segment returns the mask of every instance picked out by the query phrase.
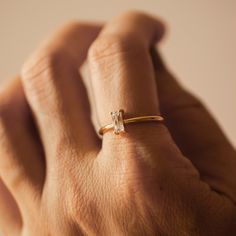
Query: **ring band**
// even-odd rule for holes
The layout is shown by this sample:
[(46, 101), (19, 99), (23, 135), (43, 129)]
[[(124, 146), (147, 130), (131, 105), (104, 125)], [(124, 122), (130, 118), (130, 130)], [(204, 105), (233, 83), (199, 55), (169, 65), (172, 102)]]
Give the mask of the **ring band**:
[(151, 116), (141, 116), (130, 118), (125, 119), (123, 118), (124, 112), (124, 110), (118, 110), (120, 111), (111, 112), (112, 119), (112, 123), (109, 124), (104, 126), (99, 129), (99, 134), (102, 135), (106, 132), (112, 130), (113, 130), (114, 134), (118, 134), (126, 132), (125, 131), (125, 126), (126, 124), (144, 122), (150, 122), (154, 121), (156, 122), (160, 122), (164, 121), (164, 119), (163, 117), (159, 115)]

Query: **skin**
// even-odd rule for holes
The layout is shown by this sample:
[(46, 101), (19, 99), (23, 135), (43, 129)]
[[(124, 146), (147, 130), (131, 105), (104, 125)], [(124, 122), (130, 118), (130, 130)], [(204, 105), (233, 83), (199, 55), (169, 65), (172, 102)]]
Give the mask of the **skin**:
[[(168, 235), (172, 236), (219, 235), (236, 235), (236, 152), (214, 120), (200, 101), (183, 88), (165, 66), (155, 47), (164, 33), (164, 27), (160, 20), (139, 12), (127, 12), (115, 18), (103, 26), (92, 24), (74, 22), (66, 25), (52, 35), (25, 63), (20, 74), (0, 89), (0, 216), (0, 225), (3, 235), (105, 235)], [(96, 132), (99, 126), (110, 123), (110, 112), (124, 108), (126, 118), (142, 115), (163, 114), (166, 123), (138, 123), (126, 126), (126, 133), (118, 135), (108, 132), (100, 139)], [(86, 59), (91, 76), (83, 76), (78, 71)]]

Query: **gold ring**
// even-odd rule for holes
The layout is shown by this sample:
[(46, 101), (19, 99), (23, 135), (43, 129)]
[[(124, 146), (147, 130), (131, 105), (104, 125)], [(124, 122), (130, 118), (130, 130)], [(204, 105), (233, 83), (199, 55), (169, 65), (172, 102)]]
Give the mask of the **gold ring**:
[(125, 126), (126, 124), (142, 122), (150, 122), (154, 121), (158, 122), (162, 122), (164, 119), (163, 117), (159, 115), (151, 116), (141, 116), (125, 119), (123, 118), (124, 114), (124, 110), (118, 110), (120, 111), (111, 112), (112, 121), (113, 122), (109, 124), (104, 126), (99, 129), (99, 134), (102, 135), (106, 132), (112, 130), (113, 130), (114, 134), (118, 134), (126, 132), (125, 131)]

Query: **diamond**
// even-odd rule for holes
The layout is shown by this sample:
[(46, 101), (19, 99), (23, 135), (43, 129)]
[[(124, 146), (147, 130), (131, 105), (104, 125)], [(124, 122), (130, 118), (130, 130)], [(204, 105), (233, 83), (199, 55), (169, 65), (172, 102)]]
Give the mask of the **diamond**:
[(120, 134), (121, 132), (125, 132), (125, 130), (123, 118), (123, 110), (118, 110), (120, 111), (111, 112), (112, 119), (113, 123), (114, 131), (115, 134)]

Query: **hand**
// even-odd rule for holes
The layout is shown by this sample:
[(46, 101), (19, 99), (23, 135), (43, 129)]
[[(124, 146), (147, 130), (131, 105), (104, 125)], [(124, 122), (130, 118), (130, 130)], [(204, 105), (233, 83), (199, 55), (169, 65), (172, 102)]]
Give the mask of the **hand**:
[[(2, 89), (0, 96), (0, 174), (2, 181), (0, 185), (0, 213), (1, 217), (0, 222), (4, 235), (169, 235), (236, 235), (236, 153), (217, 125), (200, 102), (180, 86), (166, 68), (153, 47), (161, 39), (164, 29), (160, 21), (144, 14), (131, 12), (122, 15), (105, 25), (100, 33), (101, 26), (81, 23), (74, 23), (66, 26), (55, 34), (38, 49), (23, 67), (22, 74)], [(126, 127), (127, 133), (117, 136), (111, 132), (105, 133), (102, 140), (97, 137), (95, 123), (102, 125), (110, 123), (109, 112), (124, 109), (127, 117), (162, 114), (166, 120), (166, 124), (146, 123), (137, 123)], [(91, 78), (82, 78), (78, 70), (87, 57)], [(90, 121), (91, 113), (95, 122)]]

